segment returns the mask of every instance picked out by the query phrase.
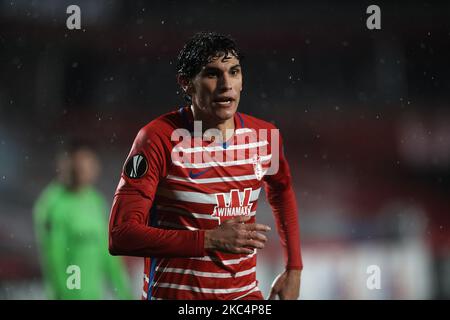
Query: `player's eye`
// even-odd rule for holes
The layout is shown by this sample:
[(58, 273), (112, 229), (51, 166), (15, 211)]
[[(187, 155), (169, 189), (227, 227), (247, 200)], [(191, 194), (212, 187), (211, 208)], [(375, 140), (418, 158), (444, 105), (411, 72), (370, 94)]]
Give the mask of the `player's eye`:
[(205, 77), (210, 78), (214, 78), (218, 77), (218, 72), (214, 70), (205, 70), (203, 74), (204, 74)]
[(238, 75), (240, 72), (240, 70), (238, 69), (234, 69), (230, 71), (230, 74), (234, 76)]

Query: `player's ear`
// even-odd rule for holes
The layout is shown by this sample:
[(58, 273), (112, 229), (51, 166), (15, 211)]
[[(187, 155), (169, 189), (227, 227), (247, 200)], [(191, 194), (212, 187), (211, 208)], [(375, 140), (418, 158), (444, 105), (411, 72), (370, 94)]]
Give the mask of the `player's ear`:
[(192, 83), (193, 82), (184, 75), (182, 74), (177, 74), (177, 82), (185, 93), (187, 94), (191, 94), (193, 89)]

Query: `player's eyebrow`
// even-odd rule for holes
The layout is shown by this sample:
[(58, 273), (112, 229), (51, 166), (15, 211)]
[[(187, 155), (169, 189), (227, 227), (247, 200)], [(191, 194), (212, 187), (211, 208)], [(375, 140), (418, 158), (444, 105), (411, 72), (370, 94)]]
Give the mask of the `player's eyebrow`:
[(215, 71), (221, 71), (221, 69), (213, 66), (205, 66), (202, 71), (204, 72)]
[[(205, 66), (202, 71), (203, 73), (214, 72), (222, 72), (224, 71), (220, 68), (213, 66)], [(241, 68), (241, 66), (240, 64), (236, 64), (236, 65), (231, 66), (229, 70), (233, 70), (236, 69)]]

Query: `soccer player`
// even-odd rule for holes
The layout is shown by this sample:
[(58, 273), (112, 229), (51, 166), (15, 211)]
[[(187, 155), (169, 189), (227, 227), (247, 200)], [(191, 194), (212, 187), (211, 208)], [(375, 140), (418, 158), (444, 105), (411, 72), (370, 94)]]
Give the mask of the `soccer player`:
[(104, 284), (108, 281), (112, 286), (116, 297), (123, 299), (132, 299), (128, 276), (120, 259), (109, 255), (106, 223), (107, 217), (107, 210), (104, 198), (92, 186), (98, 174), (99, 164), (95, 153), (82, 143), (74, 142), (69, 147), (68, 153), (61, 153), (58, 159), (58, 179), (49, 184), (38, 198), (34, 210), (34, 220), (47, 294), (50, 299), (101, 299), (105, 297)]
[[(271, 134), (258, 134), (257, 141), (242, 139), (251, 132), (277, 132), (272, 124), (237, 111), (242, 89), (242, 57), (234, 41), (229, 37), (214, 33), (198, 33), (185, 44), (178, 57), (177, 79), (189, 103), (150, 122), (140, 130), (127, 157), (115, 195), (111, 211), (109, 229), (109, 248), (112, 255), (145, 256), (143, 299), (263, 299), (256, 277), (256, 250), (264, 248), (268, 226), (256, 223), (256, 211), (258, 196), (262, 187), (266, 190), (267, 197), (273, 211), (286, 260), (285, 271), (274, 280), (269, 298), (298, 299), (302, 266), (297, 207), (288, 164), (283, 154), (281, 136), (273, 140)], [(279, 169), (269, 174), (269, 168), (276, 160)], [(240, 151), (244, 158), (234, 158)], [(278, 159), (270, 158), (276, 153)]]

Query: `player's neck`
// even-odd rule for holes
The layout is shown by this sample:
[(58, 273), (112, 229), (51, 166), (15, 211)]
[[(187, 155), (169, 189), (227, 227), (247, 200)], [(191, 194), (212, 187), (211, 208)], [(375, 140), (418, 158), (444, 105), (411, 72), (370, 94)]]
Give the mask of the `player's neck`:
[(220, 130), (225, 141), (231, 138), (233, 132), (235, 128), (234, 117), (226, 120), (221, 121), (208, 117), (201, 112), (197, 112), (193, 106), (191, 106), (194, 121), (202, 121), (202, 127), (203, 131), (213, 128)]

